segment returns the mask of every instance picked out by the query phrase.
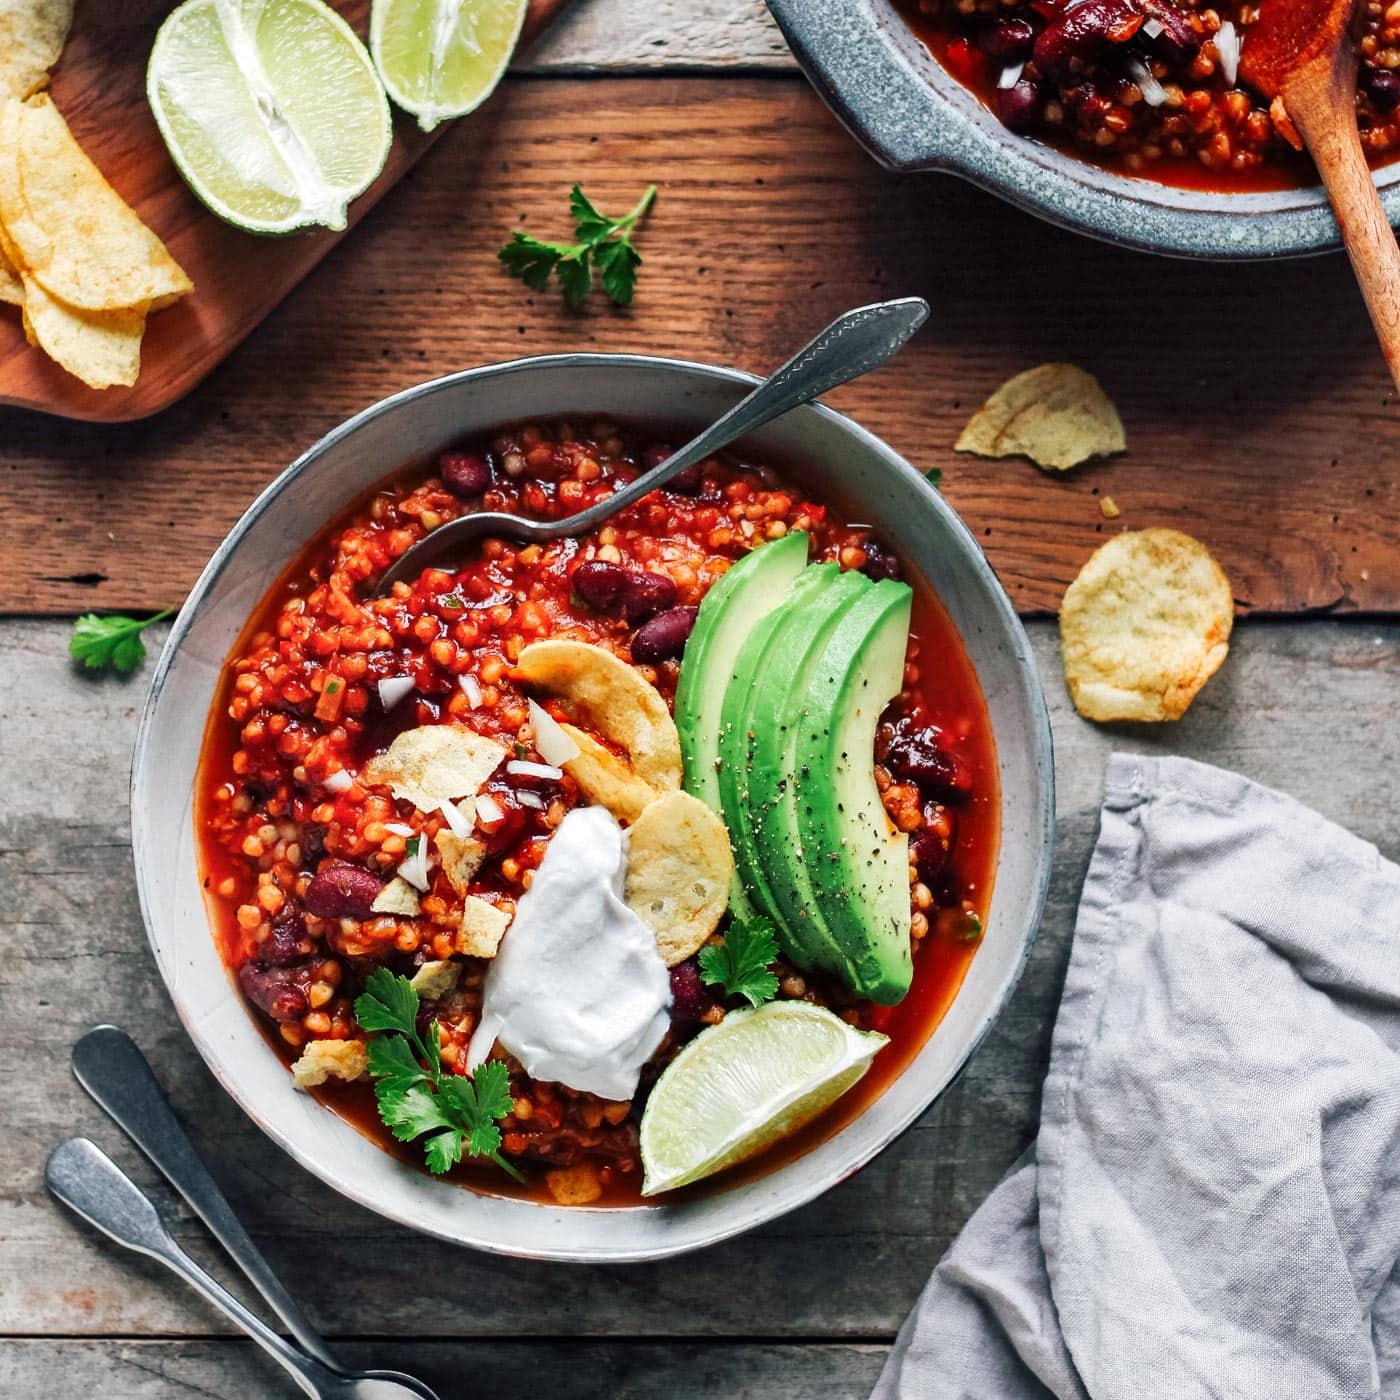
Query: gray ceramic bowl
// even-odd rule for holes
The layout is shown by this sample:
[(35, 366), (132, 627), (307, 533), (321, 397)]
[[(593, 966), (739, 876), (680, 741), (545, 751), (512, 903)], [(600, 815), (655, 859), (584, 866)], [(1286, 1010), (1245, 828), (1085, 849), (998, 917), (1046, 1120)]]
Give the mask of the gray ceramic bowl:
[(949, 1014), (908, 1068), (864, 1114), (820, 1145), (767, 1175), (692, 1200), (624, 1209), (563, 1208), (472, 1193), (406, 1167), (291, 1085), (291, 1078), (256, 1028), (209, 935), (196, 860), (191, 797), (206, 719), (225, 658), (265, 590), (323, 523), (397, 467), (499, 424), (562, 415), (599, 414), (702, 425), (719, 416), (756, 381), (736, 371), (638, 356), (568, 355), (527, 360), (464, 372), (404, 391), (351, 418), (300, 458), (257, 499), (220, 547), (193, 589), (158, 662), (136, 745), (132, 782), (133, 841), (141, 903), (156, 961), (185, 1028), (215, 1075), (261, 1128), (303, 1165), (339, 1191), (390, 1218), (445, 1239), (521, 1256), (595, 1262), (654, 1259), (724, 1239), (809, 1201), (867, 1162), (918, 1117), (952, 1080), (1004, 1005), (1021, 971), (1040, 915), (1049, 870), (1054, 807), (1051, 744), (1046, 710), (1025, 634), (977, 544), (943, 500), (906, 462), (851, 421), (822, 407), (801, 408), (754, 436), (749, 446), (805, 466), (796, 473), (818, 493), (850, 499), (896, 543), (903, 557), (936, 589), (961, 633), (987, 700), (997, 745), (1002, 793), (1001, 856), (985, 941)]
[[(1256, 194), (1223, 194), (1176, 188), (1118, 174), (1009, 132), (977, 98), (937, 64), (887, 0), (767, 0), (768, 6), (811, 82), (849, 129), (881, 163), (893, 169), (945, 171), (962, 177), (1049, 221), (1114, 243), (1176, 256), (1215, 259), (1255, 259), (1316, 253), (1339, 247), (1338, 228), (1321, 186)], [(1400, 162), (1385, 167), (1378, 177), (1390, 222), (1400, 221)]]

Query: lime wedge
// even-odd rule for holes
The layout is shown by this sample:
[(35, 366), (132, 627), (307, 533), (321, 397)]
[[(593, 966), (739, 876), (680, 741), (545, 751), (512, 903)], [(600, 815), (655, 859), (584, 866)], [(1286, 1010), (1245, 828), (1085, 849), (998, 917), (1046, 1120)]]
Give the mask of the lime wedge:
[(423, 131), (430, 131), (442, 121), (467, 114), (484, 102), (498, 83), (517, 44), (527, 10), (527, 0), (373, 0), (369, 44), (388, 95), (399, 107), (416, 116)]
[(343, 230), (348, 203), (367, 188), (384, 166), (392, 136), (390, 109), (369, 56), (350, 27), (321, 0), (187, 0), (167, 17), (156, 37), (147, 73), (147, 97), (173, 160), (192, 190), (219, 217), (253, 232), (275, 234), (314, 224)]
[(640, 1146), (645, 1175), (644, 1196), (680, 1187), (755, 1155), (815, 1117), (863, 1076), (888, 1037), (855, 1029), (829, 1011), (802, 1001), (772, 1002), (755, 1010), (730, 1012), (722, 1022), (698, 1035), (663, 1072), (650, 1095), (640, 1126)]

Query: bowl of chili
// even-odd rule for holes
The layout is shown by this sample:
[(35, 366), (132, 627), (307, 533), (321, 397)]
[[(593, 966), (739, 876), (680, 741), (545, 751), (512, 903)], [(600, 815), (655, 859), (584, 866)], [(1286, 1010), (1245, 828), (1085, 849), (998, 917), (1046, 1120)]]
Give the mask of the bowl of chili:
[[(901, 171), (941, 171), (965, 178), (1050, 222), (1123, 246), (1180, 257), (1229, 260), (1312, 254), (1340, 247), (1337, 226), (1324, 193), (1283, 112), (1239, 80), (1237, 59), (1257, 5), (1227, 0), (1209, 9), (1193, 0), (855, 0), (836, 6), (821, 0), (768, 0), (768, 5), (805, 73), (845, 125), (882, 165)], [(1392, 223), (1400, 218), (1400, 181), (1392, 158), (1400, 142), (1400, 14), (1372, 6), (1363, 42), (1357, 113), (1363, 140)]]
[[(288, 1061), (351, 1015), (341, 979), (354, 973), (361, 926), (326, 921), (326, 947), (290, 972), (272, 947), (307, 932), (277, 927), (282, 897), (265, 898), (280, 861), (293, 871), (314, 862), (296, 845), (335, 826), (335, 841), (394, 843), (394, 823), (377, 810), (341, 811), (329, 800), (279, 806), (277, 777), (355, 761), (334, 748), (350, 710), (374, 710), (372, 675), (335, 697), (313, 696), (277, 641), (296, 632), (298, 656), (356, 645), (350, 591), (371, 580), (378, 548), (400, 551), (474, 490), (485, 462), (504, 505), (563, 511), (732, 405), (756, 380), (737, 371), (643, 356), (578, 354), (537, 358), (466, 371), (395, 394), (332, 431), (270, 484), (229, 534), (191, 592), (157, 665), (136, 745), (132, 781), (133, 841), (142, 909), (157, 964), (187, 1032), (221, 1084), (277, 1144), (332, 1187), (387, 1217), (444, 1239), (502, 1253), (580, 1262), (662, 1258), (730, 1237), (805, 1203), (858, 1169), (901, 1134), (949, 1085), (1005, 1006), (1027, 958), (1047, 888), (1055, 809), (1048, 717), (1026, 636), (975, 540), (920, 472), (852, 421), (818, 404), (794, 411), (713, 464), (694, 496), (654, 493), (614, 523), (631, 557), (651, 558), (691, 599), (703, 592), (705, 564), (761, 531), (809, 530), (817, 554), (877, 574), (899, 568), (914, 587), (920, 705), (965, 739), (970, 788), (964, 863), (948, 872), (950, 896), (929, 895), (930, 916), (977, 907), (975, 944), (930, 935), (916, 962), (914, 990), (894, 1011), (876, 1009), (890, 1045), (862, 1086), (792, 1138), (740, 1167), (658, 1199), (642, 1199), (630, 1174), (628, 1121), (599, 1100), (527, 1086), (506, 1121), (521, 1141), (506, 1147), (542, 1168), (588, 1156), (594, 1179), (612, 1183), (581, 1206), (488, 1170), (432, 1177), (384, 1133), (355, 1084), (298, 1092)], [(452, 597), (473, 611), (468, 625), (449, 613), (406, 628), (397, 667), (414, 666), (420, 716), (457, 703), (508, 705), (508, 683), (494, 673), (451, 685), (460, 627), (520, 629), (568, 616), (574, 635), (592, 623), (565, 576), (537, 555), (505, 549), (461, 568)], [(677, 664), (659, 654), (648, 673), (668, 698)], [(420, 961), (433, 953), (414, 936), (387, 955)], [(848, 1002), (842, 1014), (858, 1028), (867, 1012)], [(519, 763), (531, 781), (544, 765)], [(439, 687), (429, 667), (449, 668)]]

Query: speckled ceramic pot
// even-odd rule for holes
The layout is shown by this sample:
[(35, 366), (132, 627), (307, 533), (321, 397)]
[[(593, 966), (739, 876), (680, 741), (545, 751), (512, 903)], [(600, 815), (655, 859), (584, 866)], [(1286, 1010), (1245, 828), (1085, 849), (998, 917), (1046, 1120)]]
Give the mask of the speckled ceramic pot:
[(620, 1209), (570, 1208), (482, 1195), (409, 1168), (294, 1086), (283, 1064), (269, 1047), (225, 968), (208, 928), (195, 845), (192, 794), (206, 721), (225, 659), (266, 589), (328, 520), (405, 462), (427, 459), (453, 442), (504, 423), (589, 414), (702, 426), (719, 417), (758, 381), (736, 371), (644, 356), (567, 354), (479, 368), (410, 388), (364, 410), (307, 451), (259, 496), (218, 549), (183, 607), (159, 660), (136, 743), (132, 777), (133, 846), (142, 910), (159, 971), (192, 1042), (224, 1087), (266, 1133), (301, 1164), (347, 1196), (392, 1219), (447, 1240), (520, 1256), (590, 1262), (651, 1260), (728, 1238), (805, 1203), (861, 1167), (908, 1127), (950, 1084), (1006, 1003), (1022, 970), (1038, 923), (1049, 874), (1054, 819), (1053, 766), (1047, 713), (1026, 635), (977, 543), (938, 492), (901, 457), (849, 419), (818, 405), (794, 410), (746, 440), (755, 453), (800, 465), (793, 474), (820, 495), (849, 502), (891, 539), (907, 566), (934, 587), (959, 631), (986, 698), (997, 749), (1001, 797), (1001, 851), (985, 939), (948, 1014), (908, 1067), (858, 1118), (801, 1156), (760, 1177), (691, 1198)]
[[(937, 63), (885, 0), (766, 0), (806, 75), (843, 122), (881, 163), (896, 170), (939, 170), (958, 175), (1049, 221), (1118, 244), (1175, 256), (1214, 259), (1257, 259), (1318, 253), (1339, 247), (1338, 229), (1321, 186), (1265, 193), (1227, 194), (1181, 189), (1120, 175), (1009, 132), (990, 111)], [(1380, 173), (1382, 196), (1392, 223), (1400, 222), (1400, 162)]]

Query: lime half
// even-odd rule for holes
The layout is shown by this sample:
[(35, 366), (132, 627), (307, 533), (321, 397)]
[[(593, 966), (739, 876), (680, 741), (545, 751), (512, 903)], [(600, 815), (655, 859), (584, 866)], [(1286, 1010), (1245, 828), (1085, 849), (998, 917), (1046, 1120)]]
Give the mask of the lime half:
[(815, 1117), (865, 1075), (875, 1054), (888, 1042), (883, 1034), (857, 1031), (830, 1011), (802, 1001), (772, 1002), (756, 1010), (731, 1012), (722, 1022), (698, 1035), (664, 1071), (651, 1093), (640, 1126), (640, 1145), (645, 1174), (644, 1196), (680, 1187), (755, 1155)]
[(149, 102), (172, 157), (189, 186), (218, 216), (255, 233), (283, 233), (309, 224), (345, 229), (347, 205), (368, 187), (383, 167), (393, 134), (388, 103), (368, 54), (350, 27), (321, 0), (187, 0), (166, 19), (156, 37), (146, 77)]
[(498, 83), (517, 44), (527, 10), (527, 0), (373, 0), (369, 43), (387, 93), (398, 106), (417, 117), (421, 128), (429, 132), (443, 120), (468, 114), (487, 99)]

